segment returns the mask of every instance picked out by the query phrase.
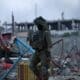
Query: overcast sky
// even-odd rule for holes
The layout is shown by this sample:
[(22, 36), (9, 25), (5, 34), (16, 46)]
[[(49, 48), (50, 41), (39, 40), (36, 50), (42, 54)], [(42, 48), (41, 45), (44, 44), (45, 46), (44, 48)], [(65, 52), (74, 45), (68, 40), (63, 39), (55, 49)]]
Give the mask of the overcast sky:
[(80, 0), (0, 0), (0, 20), (2, 21), (6, 21), (10, 22), (11, 20), (11, 12), (13, 11), (15, 18), (16, 21), (19, 22), (29, 21), (33, 21), (33, 19), (37, 16), (43, 16), (45, 19), (50, 20), (61, 19), (61, 13), (64, 12), (64, 18), (66, 19), (70, 19), (74, 18), (76, 19), (78, 18), (79, 20), (80, 16)]

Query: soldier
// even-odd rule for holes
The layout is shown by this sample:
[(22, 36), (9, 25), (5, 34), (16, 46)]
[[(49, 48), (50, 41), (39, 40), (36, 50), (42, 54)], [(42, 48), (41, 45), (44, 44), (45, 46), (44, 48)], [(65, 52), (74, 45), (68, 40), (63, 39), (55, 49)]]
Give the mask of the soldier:
[[(34, 35), (33, 33), (32, 37), (30, 41), (30, 44), (36, 51), (33, 55), (31, 59), (30, 67), (34, 73), (35, 73), (38, 78), (38, 80), (48, 80), (48, 78), (49, 74), (48, 76), (48, 70), (51, 56), (50, 53), (50, 47), (52, 43), (51, 42), (51, 37), (50, 32), (48, 28), (49, 28), (47, 24), (46, 20), (41, 17), (39, 17), (34, 20), (34, 24), (37, 26), (38, 30), (39, 31), (34, 32)], [(41, 65), (40, 70), (38, 66), (38, 65), (40, 63)]]

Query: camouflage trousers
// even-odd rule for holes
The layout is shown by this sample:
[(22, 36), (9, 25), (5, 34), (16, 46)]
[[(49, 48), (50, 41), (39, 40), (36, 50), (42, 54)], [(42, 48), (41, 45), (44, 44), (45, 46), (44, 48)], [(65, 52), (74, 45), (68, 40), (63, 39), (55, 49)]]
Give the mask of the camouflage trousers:
[(49, 77), (48, 70), (50, 64), (50, 60), (51, 56), (50, 57), (50, 52), (46, 51), (39, 51), (41, 52), (36, 51), (36, 53), (34, 53), (31, 59), (30, 67), (32, 71), (36, 74), (37, 77), (41, 77), (40, 76), (46, 79), (38, 79), (41, 80), (48, 80), (48, 75)]

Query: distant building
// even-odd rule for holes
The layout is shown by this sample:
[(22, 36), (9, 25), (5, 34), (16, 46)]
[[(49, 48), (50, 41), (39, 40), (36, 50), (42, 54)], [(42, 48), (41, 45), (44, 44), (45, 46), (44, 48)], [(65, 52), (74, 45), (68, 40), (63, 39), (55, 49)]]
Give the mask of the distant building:
[[(80, 20), (78, 19), (73, 19), (65, 20), (67, 19), (63, 19), (61, 20), (47, 21), (48, 26), (49, 24), (49, 29), (52, 30), (62, 31), (63, 30), (80, 30)], [(23, 36), (27, 35), (27, 31), (30, 29), (36, 30), (34, 29), (36, 29), (34, 23), (26, 22), (22, 22), (20, 23), (14, 22), (15, 26), (14, 24), (14, 30), (13, 29), (12, 27), (13, 27), (13, 26), (12, 24), (5, 24), (8, 26), (12, 26), (11, 28), (9, 29), (13, 31), (12, 32), (14, 31), (14, 33), (15, 33), (20, 36), (20, 35)]]
[(1, 33), (4, 32), (4, 29), (1, 25), (0, 27), (0, 31)]
[(75, 19), (72, 19), (68, 20), (60, 20), (52, 21), (48, 21), (48, 23), (51, 27), (51, 30), (67, 30), (65, 29), (70, 30), (79, 30), (80, 28), (80, 20)]

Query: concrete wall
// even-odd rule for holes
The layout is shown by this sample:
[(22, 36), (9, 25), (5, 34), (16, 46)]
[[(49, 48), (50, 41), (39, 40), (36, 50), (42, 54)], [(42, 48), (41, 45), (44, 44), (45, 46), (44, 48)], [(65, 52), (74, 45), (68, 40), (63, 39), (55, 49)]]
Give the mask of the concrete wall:
[(27, 37), (28, 36), (28, 32), (18, 32), (17, 31), (16, 36), (21, 37)]

